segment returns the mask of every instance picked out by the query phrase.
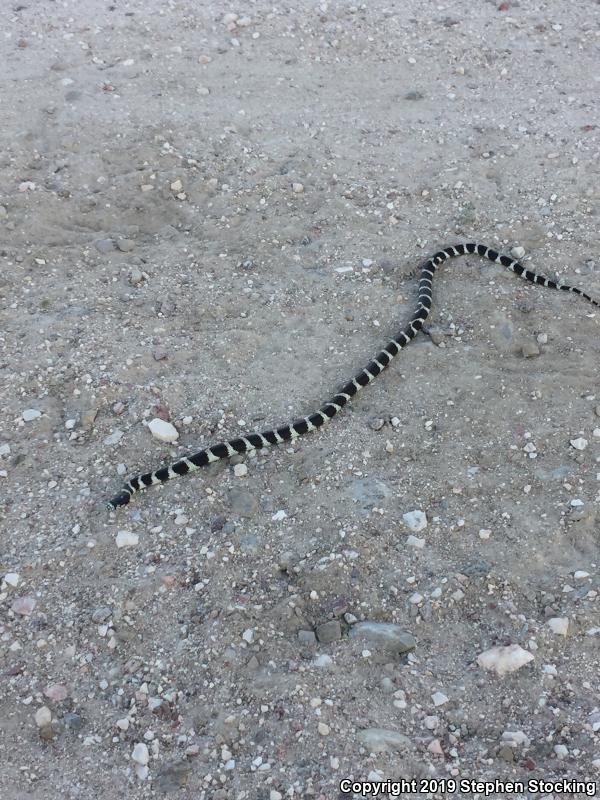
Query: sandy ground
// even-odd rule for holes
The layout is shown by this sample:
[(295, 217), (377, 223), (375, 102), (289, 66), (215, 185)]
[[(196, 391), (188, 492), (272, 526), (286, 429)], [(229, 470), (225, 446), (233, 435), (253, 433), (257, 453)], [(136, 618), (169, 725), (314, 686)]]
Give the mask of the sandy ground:
[[(416, 296), (415, 270), (425, 257), (447, 243), (476, 239), (506, 252), (522, 246), (527, 265), (600, 295), (598, 98), (600, 5), (590, 2), (322, 3), (250, 2), (237, 6), (180, 0), (15, 0), (1, 5), (0, 364), (0, 607), (0, 791), (6, 799), (162, 797), (222, 800), (360, 797), (340, 780), (455, 779), (457, 796), (484, 796), (464, 781), (517, 780), (523, 788), (489, 790), (494, 797), (581, 797), (569, 782), (600, 780), (599, 614), (600, 314), (579, 298), (526, 284), (505, 270), (473, 256), (450, 262), (436, 277), (431, 325), (327, 430), (243, 460), (249, 472), (238, 477), (229, 461), (140, 495), (114, 515), (104, 505), (127, 476), (233, 435), (280, 424), (312, 411), (358, 370), (409, 318)], [(524, 663), (503, 677), (481, 665), (481, 652), (511, 645)], [(176, 444), (158, 443), (146, 425), (156, 417), (170, 420), (180, 433)], [(405, 797), (452, 796), (453, 784), (424, 783), (403, 792)], [(411, 532), (405, 513), (423, 511), (428, 525)]]

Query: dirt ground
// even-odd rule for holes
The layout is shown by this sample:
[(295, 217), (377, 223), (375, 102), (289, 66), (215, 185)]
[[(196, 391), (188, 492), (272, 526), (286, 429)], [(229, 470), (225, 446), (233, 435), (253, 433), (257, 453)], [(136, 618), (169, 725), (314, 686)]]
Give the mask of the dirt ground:
[[(475, 240), (522, 256), (528, 267), (571, 282), (599, 298), (599, 3), (587, 2), (323, 2), (221, 4), (197, 0), (6, 0), (0, 6), (2, 105), (0, 164), (0, 792), (6, 800), (163, 797), (216, 800), (361, 797), (359, 781), (406, 781), (401, 797), (592, 797), (600, 774), (600, 312), (581, 298), (524, 283), (505, 269), (475, 256), (452, 260), (435, 275), (433, 312), (426, 330), (325, 430), (268, 451), (229, 461), (140, 494), (114, 514), (105, 507), (125, 478), (226, 438), (284, 423), (317, 409), (407, 322), (416, 301), (416, 269), (429, 254), (452, 242)], [(175, 443), (158, 442), (147, 426), (155, 418), (171, 421), (180, 435)], [(479, 788), (474, 781), (515, 781)], [(390, 783), (377, 796), (398, 796)]]

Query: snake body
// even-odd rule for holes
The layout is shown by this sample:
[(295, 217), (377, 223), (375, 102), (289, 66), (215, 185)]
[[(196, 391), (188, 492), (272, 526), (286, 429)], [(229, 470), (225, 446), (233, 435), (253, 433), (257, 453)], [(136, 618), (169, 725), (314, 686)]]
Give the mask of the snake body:
[(185, 456), (168, 466), (130, 478), (119, 493), (109, 501), (108, 506), (112, 510), (129, 503), (132, 496), (146, 487), (164, 483), (174, 478), (185, 475), (218, 460), (296, 439), (300, 436), (318, 429), (333, 418), (353, 397), (383, 372), (393, 359), (419, 333), (432, 308), (432, 283), (435, 270), (448, 259), (467, 254), (475, 254), (502, 265), (529, 282), (577, 294), (594, 305), (600, 307), (600, 303), (578, 288), (555, 281), (527, 269), (516, 260), (482, 244), (466, 243), (453, 245), (438, 251), (423, 264), (419, 282), (418, 303), (410, 321), (376, 356), (372, 361), (342, 387), (331, 399), (312, 414), (281, 427), (247, 435), (215, 444), (196, 453)]

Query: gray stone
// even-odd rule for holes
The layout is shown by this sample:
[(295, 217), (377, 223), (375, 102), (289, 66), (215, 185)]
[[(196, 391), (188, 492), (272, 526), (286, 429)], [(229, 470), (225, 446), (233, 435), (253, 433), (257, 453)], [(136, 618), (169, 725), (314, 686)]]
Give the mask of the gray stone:
[(83, 725), (83, 720), (79, 714), (69, 712), (64, 714), (63, 721), (66, 727), (74, 731), (77, 731), (81, 729)]
[(107, 606), (99, 607), (94, 610), (91, 618), (93, 623), (99, 624), (105, 622), (111, 616), (112, 612), (111, 608)]
[(321, 624), (316, 629), (316, 636), (320, 643), (329, 643), (341, 639), (341, 626), (338, 620), (332, 620)]
[(100, 239), (95, 241), (94, 244), (97, 250), (101, 253), (105, 254), (110, 252), (114, 250), (114, 243), (112, 239), (106, 238), (108, 239)]
[(532, 358), (540, 355), (540, 350), (536, 342), (531, 341), (527, 341), (522, 345), (521, 350), (522, 354), (524, 358)]
[(412, 749), (412, 744), (409, 738), (405, 735), (393, 730), (378, 728), (369, 728), (358, 731), (358, 738), (370, 753), (375, 753), (389, 751), (393, 751), (408, 748)]
[(397, 654), (401, 654), (413, 650), (416, 646), (416, 640), (410, 633), (402, 629), (399, 625), (392, 623), (367, 621), (360, 622), (350, 628), (349, 635), (352, 638), (363, 638), (370, 642), (379, 646), (384, 650)]
[(298, 638), (301, 643), (308, 645), (312, 645), (316, 644), (316, 638), (315, 633), (311, 630), (299, 630), (298, 633)]
[(134, 249), (135, 245), (135, 241), (128, 239), (118, 239), (117, 242), (117, 246), (120, 251), (124, 252), (128, 252)]

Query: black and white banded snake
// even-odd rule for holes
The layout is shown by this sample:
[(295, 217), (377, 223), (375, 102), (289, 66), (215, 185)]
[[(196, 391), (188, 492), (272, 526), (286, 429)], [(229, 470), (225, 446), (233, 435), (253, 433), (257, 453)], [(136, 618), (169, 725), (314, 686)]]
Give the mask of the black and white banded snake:
[(368, 365), (342, 387), (340, 391), (317, 411), (288, 425), (258, 433), (253, 433), (213, 445), (196, 453), (184, 457), (153, 472), (138, 475), (128, 480), (121, 491), (107, 505), (111, 509), (128, 504), (133, 494), (149, 486), (164, 483), (173, 478), (181, 476), (221, 459), (293, 440), (304, 434), (317, 429), (330, 420), (363, 388), (372, 382), (389, 364), (396, 355), (418, 334), (429, 314), (432, 306), (432, 282), (435, 269), (450, 258), (467, 254), (476, 254), (506, 267), (521, 277), (533, 283), (578, 294), (594, 305), (600, 307), (600, 303), (576, 287), (556, 282), (528, 270), (517, 261), (481, 244), (468, 243), (449, 246), (437, 252), (424, 263), (419, 282), (418, 304), (410, 321), (377, 355)]

